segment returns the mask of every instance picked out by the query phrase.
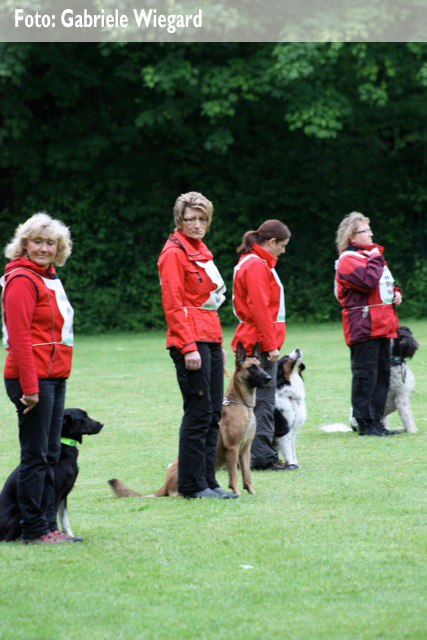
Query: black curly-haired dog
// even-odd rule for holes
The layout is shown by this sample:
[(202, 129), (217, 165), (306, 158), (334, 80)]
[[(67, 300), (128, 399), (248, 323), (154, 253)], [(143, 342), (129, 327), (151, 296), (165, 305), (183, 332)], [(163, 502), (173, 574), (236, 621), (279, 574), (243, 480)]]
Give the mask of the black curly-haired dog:
[[(104, 425), (90, 418), (84, 410), (76, 408), (64, 409), (64, 415), (61, 436), (61, 451), (59, 460), (55, 468), (55, 502), (62, 531), (77, 540), (79, 537), (74, 537), (70, 527), (67, 508), (67, 497), (76, 482), (78, 471), (77, 459), (78, 455), (77, 443), (82, 443), (83, 435), (90, 435), (99, 433)], [(20, 512), (17, 499), (17, 488), (18, 468), (17, 466), (7, 479), (0, 494), (0, 541), (12, 541), (20, 538), (22, 532), (20, 522)]]
[[(420, 346), (409, 327), (401, 325), (398, 331), (398, 338), (392, 340), (391, 368), (390, 384), (382, 423), (387, 429), (388, 416), (395, 411), (398, 411), (405, 430), (410, 433), (415, 433), (417, 430), (411, 407), (410, 396), (415, 387), (415, 377), (407, 364), (407, 360), (412, 358)], [(357, 431), (357, 424), (352, 414), (350, 418), (350, 423), (353, 430)]]

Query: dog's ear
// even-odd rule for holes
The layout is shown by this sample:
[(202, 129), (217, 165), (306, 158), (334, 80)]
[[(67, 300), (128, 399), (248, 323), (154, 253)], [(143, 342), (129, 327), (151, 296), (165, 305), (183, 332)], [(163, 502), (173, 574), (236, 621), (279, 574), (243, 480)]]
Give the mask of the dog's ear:
[(401, 325), (398, 330), (398, 339), (393, 341), (392, 355), (396, 356), (400, 356), (405, 359), (412, 358), (419, 347), (418, 343), (414, 337), (410, 329), (407, 326)]
[(261, 350), (260, 343), (258, 342), (254, 345), (251, 356), (260, 360), (261, 358)]
[(239, 367), (243, 364), (247, 356), (246, 350), (245, 349), (242, 343), (239, 341), (237, 345), (236, 354), (236, 366)]
[(65, 409), (64, 413), (61, 433), (63, 437), (67, 437), (68, 434), (71, 433), (72, 428), (73, 424), (73, 419), (69, 412), (68, 413)]
[(303, 364), (305, 363), (300, 363), (299, 367), (298, 368), (298, 372), (301, 378), (303, 378), (302, 373), (306, 368), (307, 367)]

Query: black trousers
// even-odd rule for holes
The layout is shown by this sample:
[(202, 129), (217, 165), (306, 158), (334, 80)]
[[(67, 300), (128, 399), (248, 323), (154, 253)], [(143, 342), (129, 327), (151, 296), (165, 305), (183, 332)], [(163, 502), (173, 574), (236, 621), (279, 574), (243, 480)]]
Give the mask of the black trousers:
[(269, 465), (278, 459), (278, 455), (273, 445), (275, 426), (274, 418), (275, 396), (277, 373), (277, 362), (272, 362), (267, 359), (268, 353), (264, 351), (261, 355), (261, 363), (263, 368), (271, 377), (270, 383), (265, 387), (257, 388), (256, 397), (256, 405), (254, 411), (256, 418), (256, 434), (251, 447), (251, 466), (255, 469), (261, 469)]
[(17, 497), (22, 519), (22, 538), (31, 539), (57, 529), (57, 516), (55, 509), (54, 469), (60, 455), (61, 447), (61, 435), (66, 387), (66, 379), (39, 379), (39, 403), (24, 416), (25, 407), (20, 401), (22, 390), (18, 379), (5, 379), (6, 393), (17, 408), (19, 429), (19, 437), (21, 452), (17, 486)]
[(184, 415), (181, 423), (179, 439), (178, 491), (184, 494), (196, 492), (209, 488), (213, 489), (219, 486), (215, 477), (216, 449), (223, 398), (224, 386), (223, 378), (224, 372), (222, 349), (220, 343), (208, 343), (198, 342), (197, 347), (201, 357), (202, 365), (200, 370), (186, 370), (184, 357), (174, 346), (170, 350), (170, 354), (175, 364), (177, 377), (183, 400)]
[(377, 422), (383, 417), (390, 382), (391, 356), (391, 340), (387, 338), (379, 338), (351, 345), (352, 393), (352, 400), (353, 414), (360, 426)]

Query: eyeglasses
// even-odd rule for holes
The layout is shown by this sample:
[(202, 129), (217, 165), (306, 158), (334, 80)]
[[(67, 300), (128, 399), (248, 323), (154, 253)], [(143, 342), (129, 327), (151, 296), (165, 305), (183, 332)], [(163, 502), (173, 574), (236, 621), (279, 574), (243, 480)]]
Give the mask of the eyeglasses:
[(194, 217), (190, 218), (182, 218), (183, 222), (187, 222), (190, 226), (191, 225), (197, 224), (195, 223), (198, 222), (203, 226), (207, 225), (208, 221), (206, 218), (203, 218)]
[(365, 229), (354, 232), (354, 236), (355, 234), (366, 233), (372, 233), (372, 230), (370, 228), (366, 228), (368, 229)]

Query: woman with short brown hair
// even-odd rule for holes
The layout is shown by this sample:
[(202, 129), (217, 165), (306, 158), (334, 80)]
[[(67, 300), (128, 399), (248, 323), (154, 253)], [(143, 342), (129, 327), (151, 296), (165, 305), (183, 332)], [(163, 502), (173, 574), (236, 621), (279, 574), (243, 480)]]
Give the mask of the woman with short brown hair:
[(217, 311), (225, 299), (225, 285), (220, 274), (213, 261), (213, 255), (203, 241), (212, 220), (213, 204), (199, 192), (190, 192), (177, 197), (174, 208), (175, 230), (171, 233), (159, 257), (158, 266), (162, 290), (162, 300), (167, 326), (167, 347), (174, 363), (183, 400), (184, 415), (180, 426), (178, 465), (178, 492), (188, 498), (237, 498), (236, 494), (227, 492), (219, 487), (215, 474), (216, 450), (224, 388), (223, 376), (225, 352), (222, 347), (222, 329)]

